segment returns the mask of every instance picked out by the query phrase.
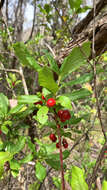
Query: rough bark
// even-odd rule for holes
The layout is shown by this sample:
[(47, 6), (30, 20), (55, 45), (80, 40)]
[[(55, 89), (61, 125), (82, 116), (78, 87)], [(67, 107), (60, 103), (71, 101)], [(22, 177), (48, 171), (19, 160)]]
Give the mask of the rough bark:
[[(93, 12), (94, 10), (93, 7), (86, 17), (75, 26), (73, 30), (73, 34), (77, 34), (81, 33), (84, 29), (86, 29), (88, 24), (90, 23), (93, 18)], [(102, 9), (107, 5), (107, 0), (101, 0), (97, 3), (96, 8), (96, 17)]]
[[(107, 49), (107, 14), (104, 14), (102, 17), (98, 17), (96, 21), (95, 28), (95, 56), (98, 56), (105, 52)], [(92, 44), (93, 34), (93, 28), (92, 24), (88, 24), (90, 25), (86, 27), (88, 28), (84, 30), (79, 34), (75, 34), (78, 35), (73, 40), (69, 42), (68, 46), (62, 51), (58, 57), (58, 60), (62, 60), (65, 57), (71, 52), (72, 48), (76, 47), (76, 46), (80, 45), (86, 41), (90, 41)], [(92, 52), (90, 58), (91, 59), (92, 57)], [(83, 29), (81, 24), (81, 30)], [(87, 15), (85, 19), (88, 18)], [(79, 28), (77, 27), (76, 27), (77, 29)], [(76, 28), (75, 30), (77, 31)], [(107, 3), (107, 0), (106, 1)]]

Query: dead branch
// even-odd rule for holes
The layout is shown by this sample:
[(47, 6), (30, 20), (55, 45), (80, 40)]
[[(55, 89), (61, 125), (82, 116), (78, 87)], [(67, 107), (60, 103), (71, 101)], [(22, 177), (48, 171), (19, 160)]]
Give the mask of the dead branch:
[[(86, 17), (75, 26), (73, 30), (73, 34), (78, 34), (82, 32), (83, 30), (87, 28), (87, 26), (91, 21), (92, 19), (93, 21), (93, 16), (94, 10), (93, 7)], [(102, 9), (106, 6), (104, 5), (107, 5), (107, 0), (101, 0), (97, 3), (96, 8), (96, 17), (98, 15), (101, 10)]]

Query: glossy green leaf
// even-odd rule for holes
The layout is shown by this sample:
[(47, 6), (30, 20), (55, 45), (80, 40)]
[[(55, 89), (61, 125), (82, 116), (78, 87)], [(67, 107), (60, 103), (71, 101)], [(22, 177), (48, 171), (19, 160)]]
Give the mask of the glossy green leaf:
[(26, 140), (26, 137), (22, 136), (20, 136), (17, 140), (15, 144), (11, 142), (8, 143), (6, 148), (8, 151), (9, 152), (13, 154), (15, 154), (19, 152), (24, 148)]
[(19, 60), (22, 64), (30, 67), (36, 70), (37, 71), (41, 68), (38, 64), (33, 56), (32, 56), (23, 42), (18, 42), (13, 45), (15, 53)]
[(80, 122), (82, 118), (71, 117), (71, 119), (69, 121), (70, 124), (76, 124)]
[[(52, 159), (56, 161), (60, 161), (60, 158), (59, 153), (55, 153), (57, 154), (51, 154), (47, 156), (49, 157), (47, 158)], [(67, 158), (68, 158), (69, 154), (70, 156), (70, 151), (66, 150), (64, 151), (63, 152), (63, 160)]]
[(73, 48), (73, 49), (69, 55), (65, 58), (60, 69), (60, 74), (59, 78), (62, 80), (63, 79), (69, 74), (80, 68), (80, 66), (81, 66), (87, 63), (87, 58), (89, 57), (91, 50), (90, 46), (90, 42), (86, 42), (82, 45), (81, 49), (78, 47)]
[(4, 170), (4, 164), (1, 164), (0, 162), (0, 178), (1, 180)]
[(4, 134), (8, 134), (8, 130), (9, 131), (7, 127), (4, 125), (3, 126), (2, 124), (1, 129)]
[(12, 170), (11, 173), (14, 178), (16, 178), (19, 174), (19, 170)]
[(58, 66), (56, 62), (50, 53), (48, 53), (45, 55), (48, 60), (49, 64), (51, 69), (58, 74), (59, 74), (59, 70)]
[(57, 177), (53, 177), (52, 180), (53, 178), (53, 182), (54, 184), (57, 188), (59, 190), (61, 189), (61, 180)]
[(22, 164), (30, 162), (33, 158), (33, 155), (31, 154), (26, 155), (22, 160), (18, 161)]
[(46, 88), (53, 93), (56, 93), (58, 89), (58, 86), (53, 77), (53, 74), (51, 70), (49, 70), (51, 69), (47, 67), (43, 67), (43, 68), (39, 70), (39, 82), (40, 86), (41, 86)]
[(62, 87), (69, 86), (73, 86), (73, 85), (86, 83), (93, 79), (93, 75), (90, 73), (86, 73), (88, 74), (85, 74), (81, 76), (74, 80), (72, 80), (69, 82), (63, 84)]
[(18, 105), (12, 108), (11, 109), (9, 112), (9, 114), (16, 114), (20, 112), (23, 108), (25, 105), (21, 104)]
[(12, 160), (8, 163), (10, 163), (10, 168), (13, 170), (19, 170), (21, 166), (18, 161), (13, 159), (14, 160)]
[(71, 102), (70, 98), (62, 95), (63, 96), (61, 96), (57, 99), (57, 103), (60, 103), (61, 105), (62, 106), (69, 109), (72, 109)]
[(78, 10), (76, 9), (80, 8), (80, 6), (82, 2), (82, 0), (69, 0), (70, 8), (73, 9)]
[(84, 88), (82, 88), (82, 89), (74, 91), (74, 92), (67, 94), (64, 95), (67, 96), (71, 99), (71, 101), (79, 100), (77, 99), (82, 99), (86, 98), (92, 94), (90, 91)]
[(37, 102), (41, 100), (37, 95), (22, 95), (18, 97), (18, 103), (21, 104), (32, 104)]
[(41, 183), (43, 181), (46, 176), (46, 168), (39, 162), (37, 162), (35, 166), (35, 170), (37, 170), (35, 172), (36, 176), (40, 181)]
[(13, 156), (14, 155), (9, 152), (0, 152), (0, 165), (4, 164), (6, 161), (10, 161), (13, 157)]
[(85, 181), (84, 174), (83, 170), (76, 166), (73, 166), (72, 169), (72, 177), (71, 184), (72, 190), (78, 190), (76, 189), (81, 190), (88, 190), (88, 186), (86, 182)]
[[(46, 159), (46, 161), (45, 159), (46, 163), (56, 170), (60, 170), (60, 161), (59, 161), (52, 159)], [(66, 168), (66, 166), (67, 165), (63, 164), (63, 167)]]
[(48, 119), (48, 115), (46, 114), (48, 114), (48, 110), (49, 110), (47, 106), (43, 106), (38, 110), (37, 115), (37, 119), (41, 124), (45, 124), (46, 123)]
[(3, 116), (4, 118), (7, 113), (8, 111), (9, 102), (7, 97), (2, 93), (0, 93), (0, 115), (1, 119)]
[(104, 180), (102, 186), (102, 190), (107, 190), (107, 181)]
[(33, 182), (35, 183), (29, 185), (28, 190), (39, 190), (40, 186), (40, 183), (37, 181)]

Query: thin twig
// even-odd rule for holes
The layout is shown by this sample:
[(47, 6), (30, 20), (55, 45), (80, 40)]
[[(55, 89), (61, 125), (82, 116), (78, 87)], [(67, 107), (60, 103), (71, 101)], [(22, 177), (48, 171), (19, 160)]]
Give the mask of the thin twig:
[(60, 128), (58, 124), (57, 126), (57, 130), (59, 143), (60, 154), (60, 158), (61, 172), (61, 183), (62, 189), (60, 190), (65, 190), (65, 185), (64, 174), (63, 161), (62, 147), (61, 138), (60, 132)]
[(48, 49), (49, 49), (55, 59), (56, 57), (55, 52), (53, 50), (50, 45), (45, 42), (44, 44), (45, 44)]
[(101, 116), (101, 112), (99, 102), (97, 88), (97, 79), (96, 66), (97, 62), (95, 60), (95, 20), (96, 12), (95, 14), (96, 10), (96, 0), (93, 0), (93, 5), (94, 13), (93, 18), (94, 16), (93, 21), (93, 35), (92, 46), (92, 50), (93, 64), (94, 68), (93, 66), (94, 78), (94, 91), (96, 100), (96, 104), (98, 115), (98, 116), (100, 123), (103, 135), (104, 135), (105, 140), (107, 140), (106, 132), (105, 131), (102, 120)]

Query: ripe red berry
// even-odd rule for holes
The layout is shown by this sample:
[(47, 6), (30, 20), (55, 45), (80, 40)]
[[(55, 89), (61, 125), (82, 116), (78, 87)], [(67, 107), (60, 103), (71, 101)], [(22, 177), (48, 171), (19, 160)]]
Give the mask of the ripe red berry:
[(42, 94), (42, 100), (45, 100), (45, 98)]
[(36, 105), (38, 104), (42, 105), (44, 103), (41, 101), (36, 102), (34, 104)]
[(67, 125), (64, 125), (65, 130), (67, 127)]
[(56, 103), (55, 99), (51, 98), (49, 100), (48, 98), (47, 105), (49, 107), (53, 107)]
[(68, 148), (68, 143), (64, 143), (66, 144), (63, 144), (64, 148)]
[(61, 122), (65, 122), (67, 120), (62, 117), (60, 118)]
[(70, 119), (71, 117), (70, 112), (67, 110), (59, 110), (58, 113), (59, 119), (60, 117), (61, 122), (65, 122), (65, 121)]
[(64, 110), (59, 110), (58, 113), (58, 117), (61, 118)]
[(60, 128), (60, 125), (58, 123), (57, 128)]
[(57, 143), (56, 144), (56, 148), (60, 148), (59, 142)]
[(68, 148), (68, 144), (66, 140), (67, 139), (63, 139), (62, 143), (64, 147), (64, 148)]
[(0, 129), (0, 134), (1, 136), (2, 132)]
[(65, 138), (62, 140), (62, 144), (68, 143), (67, 142)]
[(68, 120), (71, 118), (70, 112), (68, 110), (64, 110), (62, 115), (63, 119)]
[(14, 87), (15, 86), (15, 82), (12, 82), (12, 86)]
[(57, 138), (55, 135), (56, 134), (50, 134), (50, 136), (49, 137), (52, 142), (56, 142)]

